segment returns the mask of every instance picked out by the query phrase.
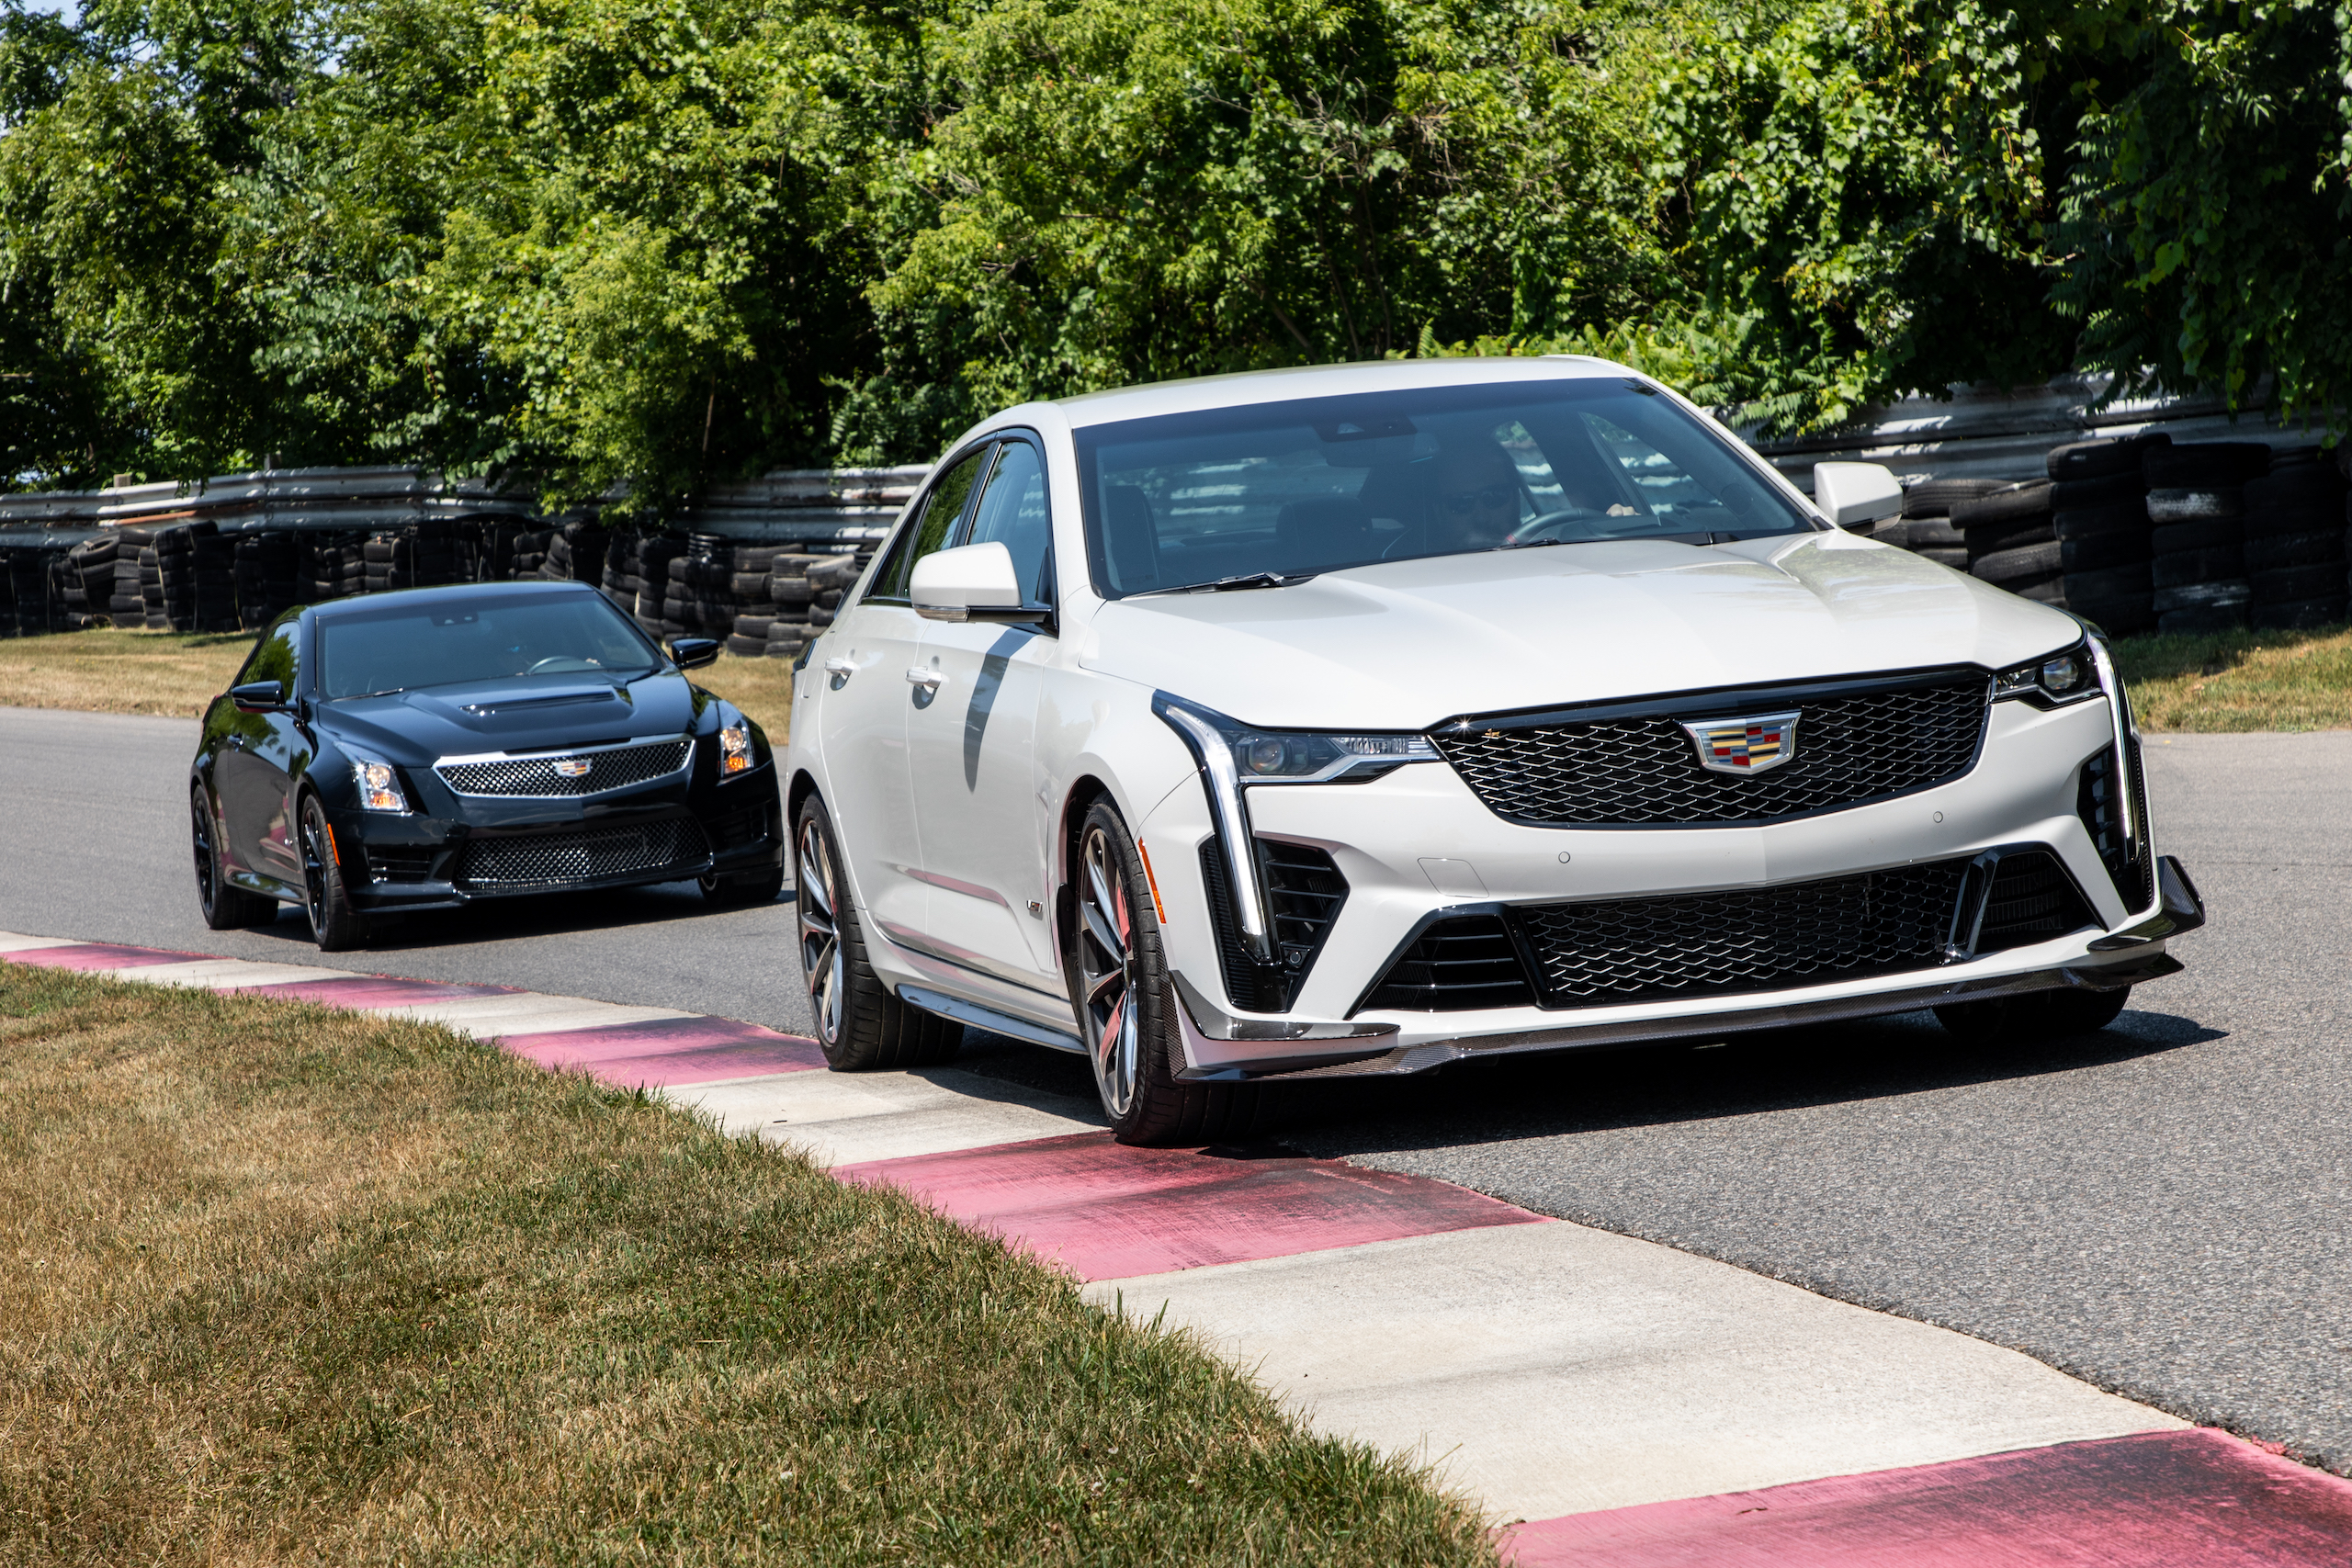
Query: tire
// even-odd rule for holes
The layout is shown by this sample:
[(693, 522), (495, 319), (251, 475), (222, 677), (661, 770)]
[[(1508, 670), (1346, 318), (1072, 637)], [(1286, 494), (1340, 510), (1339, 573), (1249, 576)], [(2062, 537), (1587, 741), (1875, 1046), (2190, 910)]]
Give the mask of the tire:
[(2129, 470), (2102, 478), (2058, 480), (2052, 487), (2052, 505), (2054, 512), (2102, 509), (2112, 506), (2138, 506), (2147, 489), (2135, 463)]
[(1883, 542), (1915, 551), (1924, 548), (1965, 548), (1965, 537), (1941, 517), (1901, 520), (1882, 525), (1871, 536)]
[(2054, 481), (2081, 481), (2122, 475), (2138, 475), (2143, 469), (2146, 451), (2153, 446), (2170, 446), (2170, 436), (2162, 433), (2148, 433), (2130, 437), (2096, 439), (2066, 444), (2052, 449), (2046, 457), (2046, 471)]
[(2208, 517), (2190, 521), (2168, 524), (2153, 530), (2150, 537), (2151, 556), (2163, 556), (2198, 550), (2227, 548), (2238, 546), (2243, 538), (2238, 518)]
[(2250, 609), (2249, 625), (2259, 629), (2305, 629), (2344, 624), (2347, 616), (2347, 596), (2339, 592), (2334, 596), (2270, 604), (2256, 604)]
[(2068, 603), (2064, 576), (2054, 570), (2045, 576), (1997, 584), (2001, 590), (2029, 600), (2065, 608)]
[(2240, 520), (2244, 537), (2249, 540), (2277, 538), (2313, 533), (2342, 532), (2346, 508), (2341, 504), (2330, 506), (2297, 505), (2257, 510), (2249, 500), (2247, 512)]
[(1972, 563), (1972, 573), (1983, 581), (2004, 586), (2022, 581), (2042, 580), (2061, 570), (2061, 547), (2054, 541), (1984, 554)]
[(2064, 1039), (2098, 1032), (2114, 1021), (2129, 999), (2129, 986), (2109, 992), (2070, 988), (2030, 992), (1937, 1007), (1933, 1010), (1940, 1023), (1957, 1039), (1970, 1044), (1993, 1044)]
[(2170, 612), (2233, 605), (2244, 606), (2251, 598), (2251, 583), (2243, 578), (2197, 582), (2169, 587), (2159, 585), (2153, 595), (2154, 606), (2160, 615)]
[(2051, 516), (2042, 516), (2019, 520), (2007, 520), (1973, 525), (1967, 530), (1967, 547), (1973, 559), (1980, 559), (1987, 556), (2036, 545), (2054, 542), (2056, 536)]
[(2242, 600), (2223, 604), (2186, 607), (2159, 613), (2157, 619), (2158, 631), (2166, 635), (2211, 633), (2241, 629), (2249, 625), (2249, 606)]
[(2153, 555), (2146, 534), (2111, 533), (2079, 538), (2062, 538), (2059, 545), (2061, 567), (2070, 574), (2093, 572), (2134, 566), (2144, 567)]
[(868, 964), (859, 916), (849, 895), (837, 840), (822, 801), (812, 793), (795, 817), (794, 856), (799, 955), (820, 1049), (834, 1071), (900, 1070), (940, 1064), (953, 1058), (961, 1044), (962, 1025), (922, 1011), (899, 999)]
[(2058, 510), (2052, 515), (2052, 531), (2058, 539), (2069, 541), (2114, 536), (2146, 538), (2150, 526), (2143, 500), (2136, 497), (2130, 502)]
[(2345, 590), (2345, 572), (2340, 563), (2279, 569), (2251, 573), (2252, 597), (2256, 604), (2290, 603), (2331, 596)]
[(2200, 489), (2241, 485), (2267, 472), (2270, 460), (2269, 447), (2262, 443), (2194, 443), (2148, 448), (2143, 456), (2143, 473), (2152, 491), (2168, 488)]
[(192, 844), (200, 910), (209, 930), (223, 931), (248, 927), (276, 917), (277, 900), (233, 886), (225, 880), (225, 867), (218, 852), (218, 827), (208, 806), (205, 790), (199, 783), (192, 789)]
[(1951, 514), (1954, 526), (1966, 531), (1994, 524), (2044, 517), (2052, 512), (2052, 483), (2045, 479), (2009, 485), (1973, 499), (1953, 502)]
[(2243, 491), (2232, 487), (2194, 489), (2177, 488), (2150, 490), (2145, 503), (2148, 515), (2153, 524), (2162, 525), (2220, 517), (2236, 517), (2244, 513)]
[(2070, 581), (2068, 588), (2068, 609), (2107, 634), (2121, 636), (2154, 627), (2158, 622), (2150, 594), (2108, 600), (2091, 599), (2078, 592)]
[(306, 908), (316, 945), (322, 952), (343, 952), (364, 946), (368, 939), (368, 921), (351, 904), (330, 826), (317, 796), (305, 795), (299, 813), (306, 888)]
[(1904, 519), (1928, 519), (1948, 517), (1951, 507), (1959, 502), (1976, 500), (2007, 486), (2001, 479), (1926, 479), (1905, 491), (1903, 513)]
[(2154, 588), (2161, 590), (2240, 580), (2245, 573), (2242, 551), (2235, 548), (2208, 548), (2156, 555), (2152, 561), (2152, 578)]
[(1195, 1084), (1177, 1081), (1170, 1066), (1177, 1055), (1176, 997), (1168, 975), (1157, 919), (1136, 918), (1154, 908), (1138, 854), (1119, 814), (1107, 800), (1097, 800), (1081, 821), (1072, 871), (1077, 919), (1068, 948), (1068, 980), (1102, 1103), (1117, 1142), (1146, 1146), (1225, 1141), (1260, 1129), (1265, 1089), (1254, 1084)]
[(2150, 598), (2154, 591), (2149, 563), (2143, 562), (2091, 571), (2067, 572), (2065, 578), (2070, 602), (2076, 599), (2094, 602)]
[(1923, 547), (1916, 551), (1922, 558), (1963, 572), (1968, 570), (1968, 553), (1964, 547), (1952, 548)]
[(2249, 513), (2308, 510), (2340, 512), (2345, 504), (2346, 485), (2333, 462), (2302, 461), (2276, 463), (2270, 474), (2247, 481), (2244, 488), (2245, 503)]

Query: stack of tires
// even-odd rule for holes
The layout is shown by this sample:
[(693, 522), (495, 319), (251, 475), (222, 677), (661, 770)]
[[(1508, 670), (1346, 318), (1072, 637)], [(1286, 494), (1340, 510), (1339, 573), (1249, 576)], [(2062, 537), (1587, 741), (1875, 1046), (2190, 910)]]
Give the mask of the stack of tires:
[(737, 545), (729, 589), (738, 607), (726, 645), (729, 652), (746, 657), (763, 657), (775, 620), (775, 606), (771, 594), (771, 580), (776, 557), (790, 553), (783, 547)]
[(1969, 566), (1965, 536), (1951, 524), (1951, 512), (1954, 503), (1975, 501), (2004, 487), (2004, 481), (1985, 479), (1931, 479), (1913, 485), (1905, 493), (1901, 520), (1881, 525), (1871, 536), (1964, 572)]
[(157, 529), (153, 541), (164, 624), (173, 631), (235, 632), (238, 628), (234, 578), (234, 540), (220, 536), (214, 524), (203, 521)]
[(296, 536), (281, 532), (246, 535), (233, 541), (232, 586), (237, 620), (243, 629), (258, 630), (270, 625), (277, 616), (303, 601), (300, 582), (303, 551)]
[(2062, 606), (2065, 604), (2059, 549), (2052, 523), (2052, 484), (2047, 479), (2007, 485), (1974, 498), (1954, 501), (1951, 513), (1952, 525), (1964, 536), (1969, 571), (1979, 580), (2027, 598)]
[(133, 630), (149, 625), (150, 608), (149, 587), (153, 585), (156, 629), (162, 629), (160, 567), (154, 558), (152, 529), (128, 525), (115, 528), (114, 578), (107, 601), (106, 613), (113, 627)]
[(0, 589), (6, 589), (5, 597), (0, 597), (0, 635), (21, 637), (40, 636), (53, 629), (62, 629), (62, 606), (51, 603), (51, 583), (53, 575), (62, 583), (64, 573), (51, 573), (51, 564), (60, 558), (60, 552), (27, 549), (0, 552)]
[(2253, 591), (2244, 553), (2245, 485), (2267, 473), (2270, 449), (2260, 443), (2207, 443), (2149, 446), (2143, 455), (2143, 473), (2149, 486), (2145, 503), (2152, 525), (2152, 579), (2158, 629), (2166, 633), (2194, 633), (2233, 629), (2247, 626)]
[(808, 619), (810, 628), (820, 629), (831, 624), (846, 590), (854, 583), (869, 554), (838, 556), (815, 563), (807, 569), (806, 575), (813, 589), (812, 601)]
[(663, 536), (642, 536), (637, 543), (634, 561), (637, 590), (634, 616), (640, 627), (658, 641), (665, 642), (684, 633), (683, 625), (666, 618), (665, 608), (669, 598), (671, 571), (678, 565), (684, 549), (678, 540)]
[(732, 541), (720, 535), (697, 534), (689, 536), (685, 558), (673, 563), (663, 605), (663, 621), (678, 625), (683, 629), (672, 635), (722, 639), (730, 635), (737, 609), (732, 589), (734, 568)]
[(2169, 445), (2169, 436), (2156, 434), (2068, 444), (2052, 450), (2046, 461), (2053, 485), (2053, 528), (2058, 541), (2066, 607), (2109, 632), (2120, 635), (2149, 629), (2156, 624), (2150, 564), (2153, 547), (2144, 466), (2147, 451)]
[(69, 609), (85, 616), (84, 626), (107, 623), (111, 620), (109, 606), (114, 589), (119, 543), (111, 531), (72, 547), (65, 558), (65, 572), (79, 592), (69, 604)]
[(86, 629), (95, 624), (95, 619), (88, 612), (85, 579), (74, 570), (69, 555), (58, 555), (48, 562), (49, 596), (51, 606), (51, 629), (60, 631), (77, 631)]
[(549, 535), (539, 575), (545, 579), (601, 584), (606, 556), (606, 530), (594, 523), (577, 519), (566, 522)]
[(368, 591), (367, 537), (322, 534), (311, 541), (311, 601), (321, 602), (360, 594)]
[(2256, 628), (2305, 628), (2345, 621), (2348, 601), (2346, 565), (2346, 484), (2333, 454), (2312, 448), (2274, 454), (2267, 474), (2243, 486), (2243, 551), (2250, 589), (2250, 622)]
[(798, 654), (814, 633), (808, 621), (818, 590), (808, 572), (835, 558), (781, 551), (771, 558), (768, 588), (773, 617), (767, 633), (765, 651), (766, 656), (791, 659)]

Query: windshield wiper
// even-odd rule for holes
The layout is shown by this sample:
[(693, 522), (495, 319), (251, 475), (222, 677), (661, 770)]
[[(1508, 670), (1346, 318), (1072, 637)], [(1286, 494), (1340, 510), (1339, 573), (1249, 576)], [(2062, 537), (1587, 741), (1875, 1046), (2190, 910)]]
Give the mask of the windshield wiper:
[(1546, 537), (1524, 540), (1507, 541), (1493, 547), (1498, 550), (1508, 550), (1564, 545), (1587, 541), (1575, 541), (1555, 537)]
[(1207, 582), (1168, 591), (1182, 592), (1224, 592), (1288, 587), (1311, 581), (1317, 573), (1280, 574), (1270, 570), (1226, 577)]

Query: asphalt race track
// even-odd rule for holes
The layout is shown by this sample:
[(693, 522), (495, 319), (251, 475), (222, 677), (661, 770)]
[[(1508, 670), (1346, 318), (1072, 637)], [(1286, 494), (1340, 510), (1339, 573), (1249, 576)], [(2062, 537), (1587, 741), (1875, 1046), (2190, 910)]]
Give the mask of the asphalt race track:
[[(2144, 988), (2113, 1029), (2056, 1048), (1960, 1049), (1924, 1016), (1677, 1047), (1457, 1068), (1442, 1077), (1301, 1092), (1279, 1147), (1446, 1179), (1539, 1210), (1723, 1258), (1826, 1294), (1954, 1327), (2195, 1420), (2225, 1426), (2352, 1472), (2352, 1251), (2343, 1217), (2352, 1189), (2352, 1072), (2346, 983), (2352, 961), (2352, 732), (2317, 735), (2149, 738), (2158, 844), (2184, 859), (2214, 912), (2211, 925), (2175, 945), (2189, 972)], [(299, 915), (248, 932), (209, 932), (197, 913), (187, 845), (186, 768), (196, 728), (185, 721), (0, 709), (0, 929), (296, 963), (318, 962)], [(514, 900), (455, 916), (413, 916), (334, 964), (718, 1013), (794, 1032), (808, 1027), (791, 953), (792, 905), (707, 914), (691, 885), (583, 898)], [(965, 1066), (1073, 1093), (1089, 1092), (1077, 1059), (981, 1040)]]

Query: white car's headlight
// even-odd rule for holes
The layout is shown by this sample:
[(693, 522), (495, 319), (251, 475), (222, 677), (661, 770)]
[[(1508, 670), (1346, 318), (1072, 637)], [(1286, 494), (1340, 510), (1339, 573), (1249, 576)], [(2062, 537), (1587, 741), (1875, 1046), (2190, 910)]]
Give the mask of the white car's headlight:
[(1155, 694), (1154, 711), (1178, 729), (1196, 750), (1211, 743), (1209, 736), (1228, 753), (1235, 784), (1241, 785), (1363, 782), (1385, 773), (1404, 763), (1442, 760), (1429, 738), (1419, 734), (1366, 734), (1258, 730), (1210, 710), (1161, 694)]
[(2062, 705), (2098, 695), (2104, 689), (2098, 666), (2087, 639), (2071, 648), (1996, 673), (1994, 684), (1994, 699), (2029, 698), (2040, 705)]
[(361, 807), (371, 811), (406, 813), (409, 807), (396, 772), (390, 764), (368, 760), (354, 760), (353, 771)]
[(747, 723), (723, 727), (718, 732), (720, 747), (719, 772), (723, 777), (749, 771), (755, 764), (750, 729)]

